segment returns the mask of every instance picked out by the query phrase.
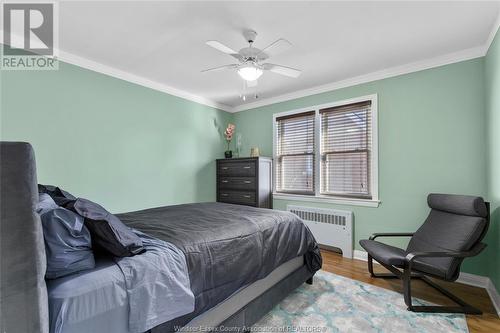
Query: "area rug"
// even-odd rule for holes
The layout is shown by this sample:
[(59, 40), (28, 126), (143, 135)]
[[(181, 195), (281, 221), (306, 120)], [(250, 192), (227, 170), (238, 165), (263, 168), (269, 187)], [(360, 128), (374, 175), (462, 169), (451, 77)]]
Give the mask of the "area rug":
[[(426, 314), (407, 311), (402, 294), (319, 270), (315, 276), (313, 286), (304, 284), (286, 298), (252, 328), (253, 332), (308, 332), (312, 333), (335, 332), (353, 332), (404, 333), (408, 332), (429, 333), (445, 332), (450, 333), (458, 333), (468, 332), (465, 316), (460, 314)], [(415, 298), (414, 305), (430, 304)]]

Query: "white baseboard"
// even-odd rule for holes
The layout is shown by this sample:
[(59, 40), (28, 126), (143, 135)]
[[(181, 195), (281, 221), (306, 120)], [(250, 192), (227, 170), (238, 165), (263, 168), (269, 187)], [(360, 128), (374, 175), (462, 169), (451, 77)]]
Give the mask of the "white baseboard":
[(493, 305), (499, 317), (500, 317), (500, 295), (492, 281), (488, 278), (488, 285), (486, 288), (487, 293), (488, 291), (488, 295), (489, 295)]
[(358, 250), (354, 250), (353, 258), (356, 259), (364, 261), (367, 261), (367, 253), (366, 251)]
[[(469, 273), (461, 272), (456, 282), (486, 289), (487, 292), (497, 313), (500, 318), (500, 295), (489, 277), (487, 277)], [(358, 260), (367, 261), (367, 252), (360, 250), (354, 250), (353, 258)], [(376, 263), (376, 261), (373, 262)]]
[(490, 281), (491, 280), (487, 277), (473, 274), (470, 273), (460, 272), (459, 279), (458, 277), (457, 282), (464, 284), (482, 288), (486, 289)]

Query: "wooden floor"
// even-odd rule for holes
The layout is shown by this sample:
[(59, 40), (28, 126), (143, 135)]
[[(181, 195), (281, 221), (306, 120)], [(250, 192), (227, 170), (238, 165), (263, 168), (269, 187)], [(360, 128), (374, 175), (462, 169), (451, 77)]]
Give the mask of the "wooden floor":
[[(450, 283), (439, 281), (439, 284), (443, 286), (473, 306), (477, 307), (483, 311), (483, 315), (479, 316), (467, 315), (467, 322), (470, 333), (485, 333), (500, 332), (500, 321), (485, 289), (479, 288), (457, 283)], [(322, 249), (323, 261), (323, 270), (373, 285), (399, 292), (402, 292), (402, 288), (401, 281), (397, 279), (389, 279), (371, 278), (367, 270), (367, 263), (363, 261), (354, 259), (347, 259), (336, 253)], [(412, 282), (412, 296), (426, 300), (438, 304), (443, 305), (454, 304), (422, 281), (416, 280)], [(375, 272), (387, 272), (381, 265), (374, 265)]]

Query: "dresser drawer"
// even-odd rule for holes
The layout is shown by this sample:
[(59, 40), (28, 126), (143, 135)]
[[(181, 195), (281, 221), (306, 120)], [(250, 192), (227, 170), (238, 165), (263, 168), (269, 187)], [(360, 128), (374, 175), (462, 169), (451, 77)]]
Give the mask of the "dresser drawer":
[(238, 162), (227, 162), (219, 163), (218, 168), (218, 173), (222, 176), (229, 176), (252, 177), (256, 175), (255, 161), (240, 161)]
[(219, 184), (219, 188), (222, 189), (245, 190), (255, 190), (256, 188), (256, 178), (254, 177), (220, 177)]
[(219, 193), (219, 201), (221, 202), (238, 204), (251, 205), (255, 205), (256, 203), (256, 199), (255, 192), (234, 191), (220, 190)]

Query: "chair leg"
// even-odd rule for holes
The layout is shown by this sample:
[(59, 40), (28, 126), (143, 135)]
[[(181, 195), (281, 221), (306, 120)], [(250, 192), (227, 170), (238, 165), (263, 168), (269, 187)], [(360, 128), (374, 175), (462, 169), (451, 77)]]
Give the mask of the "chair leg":
[(438, 285), (425, 276), (419, 278), (430, 286), (458, 304), (460, 306), (415, 306), (412, 304), (411, 291), (411, 275), (409, 270), (405, 269), (403, 276), (404, 301), (407, 306), (409, 311), (415, 312), (432, 313), (461, 313), (468, 314), (481, 315), (482, 311), (470, 305), (461, 299), (442, 287)]
[(371, 277), (375, 277), (375, 275), (373, 269), (373, 259), (369, 253), (367, 258), (368, 260), (368, 269), (371, 276)]
[[(368, 259), (368, 269), (372, 277), (377, 278), (401, 278), (403, 285), (403, 294), (405, 303), (407, 306), (409, 311), (431, 313), (460, 313), (477, 315), (481, 315), (482, 311), (474, 307), (442, 287), (438, 285), (421, 273), (413, 273), (408, 269), (404, 269), (402, 273), (396, 268), (382, 263), (380, 264), (392, 273), (373, 273), (373, 259), (369, 254)], [(412, 304), (411, 281), (414, 278), (423, 280), (424, 282), (438, 291), (459, 305), (460, 306), (416, 306)]]
[(411, 271), (408, 269), (404, 269), (403, 276), (402, 275), (403, 289), (404, 301), (408, 308), (408, 310), (413, 311), (412, 301), (411, 294)]
[[(379, 264), (381, 265), (391, 272), (392, 273), (374, 273), (373, 266), (373, 259), (369, 254), (368, 257), (368, 269), (372, 278), (383, 278), (390, 279), (401, 278), (401, 272), (396, 268), (380, 263)], [(418, 276), (413, 276), (416, 277)]]
[[(422, 280), (427, 284), (459, 305), (460, 306), (413, 306), (409, 307), (410, 311), (418, 312), (437, 313), (459, 313), (475, 315), (481, 315), (482, 311), (467, 303), (463, 300), (449, 291), (435, 283), (427, 277), (423, 277)], [(411, 306), (411, 299), (410, 304)]]

